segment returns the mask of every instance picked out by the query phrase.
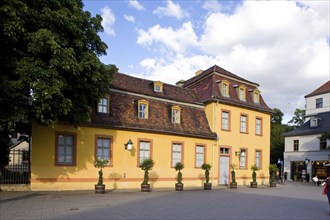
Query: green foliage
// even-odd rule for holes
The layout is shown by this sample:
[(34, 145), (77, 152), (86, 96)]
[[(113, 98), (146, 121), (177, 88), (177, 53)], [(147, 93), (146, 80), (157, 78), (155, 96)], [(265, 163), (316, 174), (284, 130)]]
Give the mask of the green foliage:
[(94, 163), (94, 166), (97, 168), (99, 168), (99, 176), (97, 185), (103, 185), (103, 169), (109, 162), (109, 160), (101, 158), (97, 159)]
[(281, 111), (280, 109), (275, 108), (274, 107), (273, 112), (271, 116), (271, 124), (275, 124), (280, 125), (282, 124), (283, 116), (284, 115)]
[(205, 169), (205, 177), (206, 183), (209, 183), (209, 172), (212, 166), (211, 165), (207, 163), (203, 163), (201, 167), (204, 171)]
[(296, 109), (294, 113), (294, 114), (293, 118), (287, 123), (294, 125), (293, 126), (297, 127), (303, 124), (304, 122), (304, 120), (305, 110), (300, 109)]
[(250, 169), (253, 171), (252, 174), (253, 183), (254, 182), (256, 182), (256, 171), (260, 170), (259, 169), (256, 165), (252, 165)]
[(276, 164), (270, 164), (269, 166), (269, 170), (271, 178), (271, 182), (275, 182), (276, 172), (278, 172), (279, 169), (278, 168)]
[(237, 169), (237, 165), (235, 164), (230, 164), (231, 172), (232, 179), (231, 180), (232, 183), (236, 183), (236, 177), (235, 170)]
[(146, 159), (145, 159), (141, 162), (139, 166), (144, 172), (144, 180), (142, 184), (145, 185), (149, 184), (148, 183), (149, 177), (149, 170), (151, 170), (152, 169), (154, 165), (154, 161), (152, 159), (148, 158)]
[(0, 4), (1, 21), (0, 26), (0, 68), (1, 72), (0, 77), (0, 130), (10, 130), (20, 124), (26, 124), (34, 120), (44, 125), (51, 125), (63, 120), (68, 121), (74, 124), (89, 121), (92, 108), (108, 90), (112, 74), (118, 70), (115, 66), (108, 66), (101, 63), (98, 57), (106, 54), (107, 45), (98, 37), (98, 32), (104, 31), (101, 25), (102, 18), (99, 14), (92, 18), (91, 13), (83, 10), (83, 3), (79, 0), (69, 0), (65, 1), (51, 0), (46, 1), (40, 0), (31, 1), (25, 0), (3, 0)]
[(11, 144), (11, 141), (9, 137), (9, 133), (5, 131), (1, 131), (0, 129), (0, 173), (4, 168), (4, 167), (8, 165), (9, 161), (9, 148)]
[(184, 163), (183, 165), (181, 162), (177, 162), (179, 163), (176, 163), (175, 167), (174, 167), (177, 172), (178, 170), (177, 181), (178, 179), (178, 184), (182, 184), (182, 175), (181, 171), (184, 167)]

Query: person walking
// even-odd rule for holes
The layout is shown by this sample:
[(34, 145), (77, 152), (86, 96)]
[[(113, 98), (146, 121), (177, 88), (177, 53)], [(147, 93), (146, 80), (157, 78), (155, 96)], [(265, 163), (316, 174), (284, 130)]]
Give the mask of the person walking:
[(329, 217), (330, 215), (330, 176), (328, 176), (325, 182), (325, 185), (323, 190), (323, 194), (327, 196), (329, 205)]

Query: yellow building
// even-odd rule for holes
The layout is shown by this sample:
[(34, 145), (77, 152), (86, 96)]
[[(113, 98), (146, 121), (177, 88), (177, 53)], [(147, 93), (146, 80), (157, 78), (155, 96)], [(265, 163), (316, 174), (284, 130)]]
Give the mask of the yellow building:
[[(138, 166), (143, 159), (150, 157), (156, 162), (150, 173), (150, 183), (152, 188), (170, 187), (174, 188), (177, 174), (174, 168), (175, 162), (182, 162), (186, 167), (182, 170), (184, 187), (202, 187), (204, 180), (204, 172), (201, 168), (202, 163), (210, 163), (212, 167), (210, 179), (213, 185), (226, 184), (230, 181), (228, 164), (233, 163), (241, 165), (237, 173), (238, 184), (243, 184), (251, 181), (250, 165), (256, 164), (262, 169), (258, 173), (258, 183), (268, 182), (268, 172), (270, 145), (270, 110), (264, 103), (256, 84), (247, 81), (232, 74), (224, 74), (220, 67), (215, 66), (186, 81), (181, 87), (133, 77), (119, 73), (115, 74), (110, 87), (109, 95), (103, 98), (95, 105), (90, 122), (74, 126), (64, 123), (51, 127), (46, 127), (33, 123), (32, 129), (31, 190), (64, 190), (93, 189), (98, 177), (98, 170), (93, 165), (95, 158), (102, 157), (110, 160), (109, 164), (104, 170), (104, 181), (107, 189), (139, 188), (143, 180), (143, 172)], [(236, 100), (240, 93), (241, 88), (245, 89), (244, 100), (240, 101)], [(127, 144), (130, 139), (133, 143), (133, 149), (127, 149)], [(223, 89), (229, 97), (225, 97), (220, 94)], [(224, 111), (229, 113), (227, 122)]]
[(252, 176), (251, 165), (257, 165), (259, 169), (257, 173), (257, 181), (259, 184), (268, 183), (269, 175), (270, 149), (270, 118), (272, 111), (265, 103), (258, 89), (259, 85), (242, 78), (215, 65), (204, 71), (198, 71), (194, 77), (183, 83), (182, 87), (193, 89), (206, 106), (206, 112), (209, 124), (212, 130), (217, 133), (219, 139), (217, 143), (217, 151), (214, 163), (218, 170), (217, 177), (218, 184), (227, 184), (231, 180), (230, 171), (230, 164), (237, 164), (236, 177), (238, 184), (247, 185), (252, 181)]

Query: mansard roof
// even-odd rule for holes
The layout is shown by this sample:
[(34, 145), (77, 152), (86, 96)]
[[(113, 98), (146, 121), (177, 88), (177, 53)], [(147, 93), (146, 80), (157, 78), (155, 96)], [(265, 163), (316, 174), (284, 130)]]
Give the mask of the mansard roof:
[[(115, 73), (110, 86), (110, 114), (100, 113), (93, 112), (91, 122), (92, 126), (117, 129), (156, 133), (211, 139), (215, 140), (217, 137), (216, 133), (212, 132), (208, 123), (205, 111), (205, 107), (201, 102), (193, 90), (178, 87), (173, 85), (163, 84), (163, 92), (154, 92), (153, 81), (142, 79), (119, 73)], [(148, 118), (144, 119), (138, 118), (138, 101), (143, 99), (149, 103)], [(180, 106), (181, 110), (181, 119), (180, 123), (172, 123), (171, 118), (171, 108), (174, 106)]]
[[(155, 92), (154, 89), (153, 81), (135, 77), (120, 73), (116, 73), (110, 85), (111, 88), (134, 93), (165, 99), (176, 101), (193, 104), (201, 104), (201, 101), (197, 95), (192, 90), (168, 84), (163, 83), (163, 92)], [(158, 82), (160, 81), (155, 81)]]
[[(260, 102), (258, 103), (253, 102), (252, 97), (253, 95), (248, 91), (253, 91), (258, 90), (258, 84), (247, 80), (234, 74), (215, 65), (196, 76), (188, 80), (184, 83), (183, 87), (188, 88), (194, 89), (199, 97), (203, 103), (217, 102), (218, 101), (222, 103), (251, 109), (264, 112), (271, 113), (272, 109), (267, 106), (267, 105), (260, 94)], [(229, 97), (224, 96), (220, 93), (218, 82), (224, 80), (229, 81)], [(246, 87), (246, 100), (244, 101), (240, 100), (234, 85), (242, 86)]]
[(305, 98), (311, 97), (314, 96), (323, 94), (328, 93), (330, 93), (330, 80), (315, 90), (311, 93), (305, 96)]
[(317, 134), (321, 134), (325, 132), (329, 132), (330, 130), (330, 112), (322, 112), (324, 113), (319, 113), (316, 115), (312, 117), (315, 118), (318, 120), (318, 125), (315, 127), (311, 127), (310, 124), (310, 120), (306, 122), (299, 127), (292, 131), (284, 133), (283, 135), (284, 137), (297, 136), (310, 135)]

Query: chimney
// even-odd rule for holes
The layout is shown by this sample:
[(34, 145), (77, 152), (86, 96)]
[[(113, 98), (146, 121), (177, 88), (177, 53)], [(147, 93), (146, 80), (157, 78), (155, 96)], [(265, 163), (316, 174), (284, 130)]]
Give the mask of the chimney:
[(200, 75), (203, 71), (204, 70), (199, 70), (195, 72), (195, 76), (196, 76)]

